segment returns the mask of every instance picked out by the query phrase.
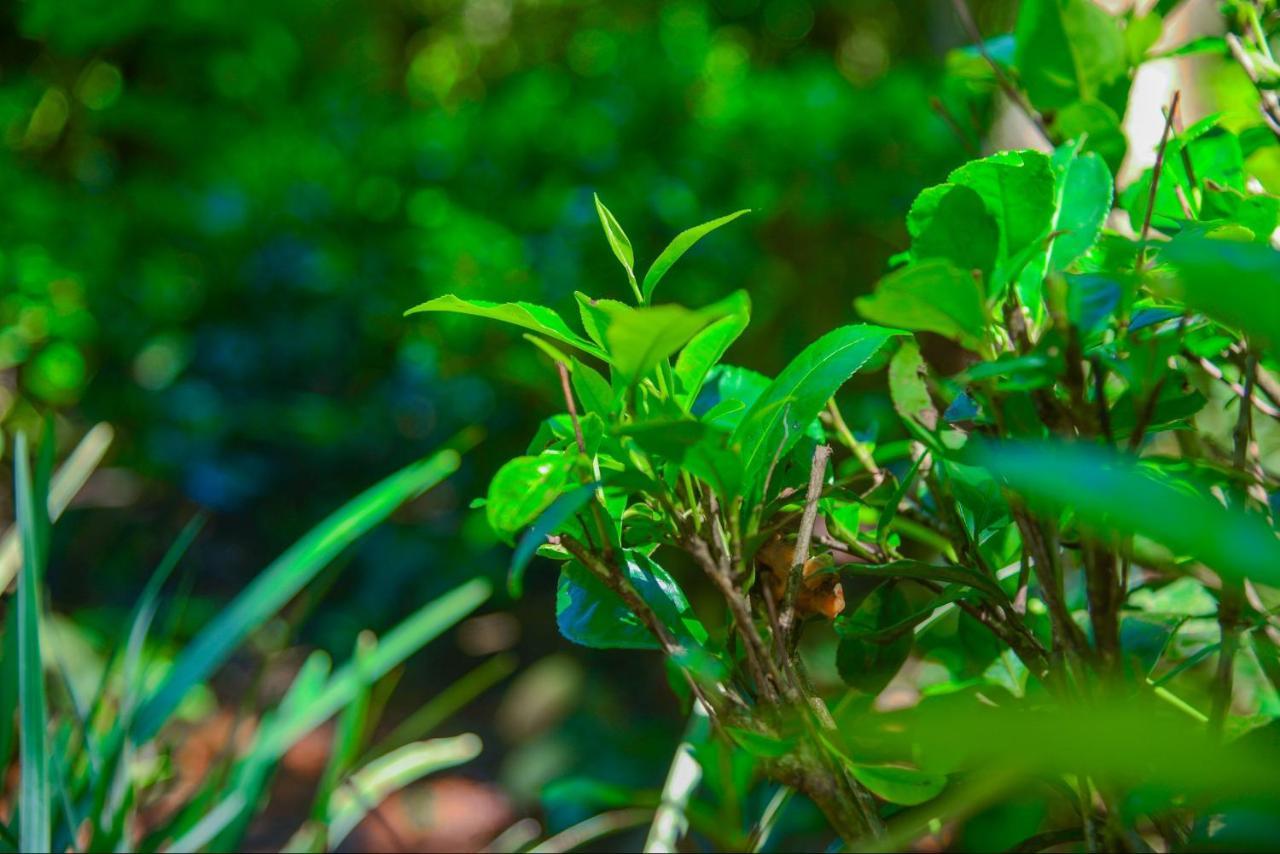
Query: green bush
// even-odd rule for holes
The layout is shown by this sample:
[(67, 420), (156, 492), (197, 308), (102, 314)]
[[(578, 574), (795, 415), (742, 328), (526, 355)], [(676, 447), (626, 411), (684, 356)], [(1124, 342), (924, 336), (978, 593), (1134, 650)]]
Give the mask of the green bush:
[[(1047, 150), (1005, 151), (967, 162), (918, 195), (906, 219), (911, 242), (856, 310), (868, 323), (839, 326), (806, 346), (773, 378), (724, 361), (749, 323), (751, 301), (742, 290), (699, 309), (664, 301), (663, 276), (674, 261), (737, 213), (680, 234), (643, 274), (621, 222), (596, 199), (605, 240), (623, 268), (634, 302), (576, 293), (581, 331), (546, 306), (438, 297), (411, 310), (470, 314), (518, 325), (555, 366), (565, 404), (493, 478), (483, 507), (493, 531), (515, 545), (510, 588), (518, 593), (535, 552), (560, 563), (555, 619), (565, 638), (591, 648), (660, 651), (692, 719), (649, 835), (650, 850), (672, 850), (686, 828), (729, 850), (764, 846), (791, 791), (814, 802), (839, 840), (869, 850), (899, 850), (931, 834), (966, 848), (1034, 850), (1069, 843), (1096, 851), (1269, 846), (1276, 838), (1274, 713), (1280, 700), (1279, 550), (1269, 498), (1279, 476), (1271, 444), (1280, 412), (1277, 226), (1280, 202), (1248, 176), (1246, 161), (1277, 150), (1268, 44), (1252, 4), (1227, 10), (1247, 35), (1199, 40), (1181, 53), (1232, 50), (1257, 79), (1267, 124), (1232, 131), (1215, 115), (1184, 127), (1173, 98), (1155, 164), (1118, 196), (1113, 176), (1127, 147), (1119, 123), (1136, 67), (1145, 60), (1173, 3), (1113, 17), (1088, 0), (1025, 1), (1010, 44), (990, 43), (955, 64), (987, 71), (1043, 138)], [(849, 424), (837, 398), (851, 376), (885, 370), (897, 424)], [(686, 590), (711, 587), (701, 609)]]

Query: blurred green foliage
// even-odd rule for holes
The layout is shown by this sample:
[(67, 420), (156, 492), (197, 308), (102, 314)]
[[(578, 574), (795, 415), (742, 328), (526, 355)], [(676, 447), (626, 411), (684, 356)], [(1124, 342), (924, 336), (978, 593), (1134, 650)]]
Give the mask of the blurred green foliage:
[(824, 302), (860, 291), (900, 241), (902, 216), (916, 191), (959, 161), (961, 146), (928, 106), (935, 92), (969, 116), (967, 93), (943, 91), (940, 50), (960, 38), (942, 4), (784, 0), (696, 2), (397, 2), (173, 3), (33, 0), (9, 6), (0, 33), (0, 370), (5, 370), (5, 433), (47, 407), (113, 422), (127, 439), (127, 466), (175, 485), (191, 500), (214, 509), (278, 511), (348, 495), (369, 466), (397, 461), (471, 423), (486, 423), (501, 435), (529, 419), (510, 394), (546, 397), (549, 366), (519, 339), (466, 324), (436, 328), (399, 321), (403, 306), (450, 290), (474, 298), (525, 298), (561, 306), (609, 270), (590, 199), (594, 190), (644, 231), (633, 236), (642, 255), (703, 213), (751, 207), (756, 215), (686, 265), (669, 287), (696, 303), (746, 285), (756, 297), (755, 358), (767, 367), (826, 323)]

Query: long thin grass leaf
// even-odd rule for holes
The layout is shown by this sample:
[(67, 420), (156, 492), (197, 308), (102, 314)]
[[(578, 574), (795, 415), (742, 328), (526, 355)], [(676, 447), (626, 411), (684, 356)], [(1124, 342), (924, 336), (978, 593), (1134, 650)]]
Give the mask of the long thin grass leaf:
[(517, 663), (514, 655), (500, 654), (492, 657), (463, 676), (426, 702), (416, 711), (400, 723), (363, 758), (366, 762), (428, 735), (437, 727), (484, 692), (514, 672)]
[[(256, 808), (275, 762), (304, 736), (354, 700), (363, 682), (381, 678), (448, 628), (472, 612), (491, 595), (492, 585), (485, 579), (476, 577), (430, 603), (402, 622), (383, 637), (364, 662), (349, 662), (337, 671), (322, 688), (317, 683), (322, 671), (312, 667), (303, 667), (309, 674), (304, 687), (301, 673), (276, 711), (263, 719), (259, 732), (237, 766), (234, 777), (234, 797), (245, 811)], [(233, 821), (246, 822), (248, 814), (241, 812), (222, 826), (226, 830)], [(313, 655), (307, 665), (319, 660)]]
[(167, 677), (140, 708), (131, 732), (134, 739), (142, 742), (157, 733), (191, 688), (205, 681), (251, 633), (292, 598), (341, 551), (400, 506), (436, 484), (455, 471), (461, 459), (455, 450), (445, 450), (400, 470), (348, 503), (302, 538), (262, 572), (252, 583), (195, 638), (179, 657)]
[(334, 791), (328, 806), (328, 845), (330, 850), (337, 848), (356, 826), (389, 795), (431, 773), (467, 762), (479, 755), (482, 745), (478, 736), (468, 733), (453, 737), (409, 744), (373, 761), (350, 776), (346, 782)]
[(647, 853), (664, 854), (677, 851), (677, 845), (689, 826), (686, 811), (689, 800), (702, 778), (702, 767), (694, 753), (698, 745), (705, 743), (710, 731), (709, 717), (701, 702), (695, 702), (684, 736), (677, 748), (643, 850)]
[[(48, 513), (51, 520), (57, 520), (66, 509), (104, 457), (113, 439), (114, 432), (109, 424), (100, 423), (88, 431), (52, 478), (49, 488), (48, 500)], [(0, 539), (0, 591), (6, 590), (18, 570), (21, 558), (21, 545), (18, 526), (14, 525)]]
[(37, 492), (33, 483), (25, 434), (19, 433), (15, 445), (15, 480), (17, 519), (22, 541), (22, 562), (18, 583), (18, 647), (20, 730), (20, 763), (21, 779), (19, 795), (20, 829), (20, 847), (26, 852), (44, 852), (51, 848), (50, 805), (51, 791), (47, 750), (48, 717), (41, 650), (40, 631), (41, 585), (44, 563), (42, 527), (47, 526), (47, 497)]

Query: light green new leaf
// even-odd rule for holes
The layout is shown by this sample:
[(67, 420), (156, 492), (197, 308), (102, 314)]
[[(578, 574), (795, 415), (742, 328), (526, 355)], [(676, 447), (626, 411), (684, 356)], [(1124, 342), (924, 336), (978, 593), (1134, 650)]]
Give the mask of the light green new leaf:
[(1117, 18), (1091, 0), (1023, 0), (1015, 28), (1015, 63), (1021, 80), (1033, 105), (1041, 111), (1060, 109), (1076, 101), (1096, 99), (1128, 72), (1128, 47)]
[(333, 793), (329, 800), (327, 813), (328, 835), (328, 850), (335, 850), (365, 817), (391, 794), (432, 773), (468, 762), (479, 755), (482, 747), (480, 739), (474, 734), (466, 733), (455, 737), (435, 739), (406, 745), (372, 761), (355, 773)]
[(1189, 233), (1179, 236), (1161, 248), (1160, 259), (1172, 265), (1175, 274), (1152, 285), (1162, 295), (1176, 299), (1226, 325), (1243, 331), (1275, 355), (1280, 344), (1280, 301), (1277, 297), (1280, 286), (1280, 254), (1268, 245), (1214, 239)]
[(996, 266), (987, 295), (996, 296), (1017, 276), (1021, 265), (1025, 264), (1027, 255), (1050, 231), (1055, 209), (1055, 180), (1049, 157), (1038, 151), (1024, 150), (1003, 152), (965, 164), (952, 172), (948, 178), (949, 183), (965, 186), (977, 192), (999, 227), (1000, 238)]
[(1159, 473), (1131, 457), (1118, 455), (1094, 446), (1057, 442), (1005, 442), (976, 445), (971, 462), (982, 466), (1035, 507), (1048, 512), (1073, 511), (1080, 526), (1101, 537), (1139, 535), (1165, 546), (1178, 556), (1191, 557), (1225, 576), (1250, 579), (1273, 586), (1280, 586), (1280, 542), (1262, 517), (1228, 508), (1192, 484)]
[(729, 442), (741, 448), (745, 476), (744, 485), (748, 493), (763, 476), (775, 454), (784, 454), (799, 441), (805, 430), (839, 388), (893, 337), (903, 334), (897, 330), (861, 324), (841, 327), (825, 335), (805, 348), (763, 391), (743, 416)]
[(674, 372), (683, 390), (685, 409), (695, 401), (708, 374), (747, 327), (750, 319), (750, 299), (744, 291), (738, 291), (731, 298), (737, 298), (738, 310), (722, 319), (715, 321), (692, 338), (681, 350), (675, 364)]
[(739, 455), (726, 445), (727, 435), (706, 422), (690, 420), (650, 420), (630, 424), (615, 431), (619, 435), (631, 436), (641, 448), (657, 457), (676, 464), (693, 476), (713, 486), (723, 502), (737, 495), (742, 484), (742, 464)]
[(516, 457), (503, 465), (491, 481), (486, 500), (486, 514), (490, 525), (495, 532), (508, 539), (535, 519), (565, 490), (575, 458), (569, 454), (547, 453), (542, 455)]
[(590, 366), (574, 358), (571, 362), (571, 385), (583, 408), (584, 413), (594, 413), (607, 422), (613, 410), (613, 391), (609, 383), (600, 373)]
[(418, 496), (457, 470), (460, 460), (458, 452), (447, 449), (400, 470), (364, 492), (327, 518), (267, 567), (229, 605), (217, 614), (175, 661), (165, 679), (140, 708), (130, 735), (139, 744), (156, 734), (192, 687), (205, 681), (249, 635), (288, 602), (340, 552), (408, 500)]
[(945, 184), (925, 190), (917, 198), (908, 216), (908, 226), (913, 236), (911, 254), (917, 260), (934, 258), (947, 259), (960, 270), (981, 270), (984, 284), (990, 282), (1000, 248), (1000, 233), (996, 220), (987, 209), (981, 196), (973, 188), (952, 184)]
[(749, 209), (743, 209), (683, 231), (672, 240), (650, 267), (643, 280), (642, 291), (645, 302), (650, 301), (654, 290), (659, 282), (680, 257), (707, 234), (749, 212)]
[(573, 331), (555, 311), (549, 308), (526, 302), (499, 303), (485, 300), (466, 300), (451, 294), (427, 301), (406, 311), (406, 315), (424, 312), (442, 312), (472, 315), (500, 321), (537, 332), (560, 342), (577, 348), (599, 358), (603, 358), (603, 353), (599, 348)]
[(48, 713), (44, 679), (40, 632), (42, 600), (41, 589), (44, 570), (46, 532), (48, 524), (47, 496), (40, 487), (42, 478), (32, 476), (25, 434), (19, 432), (15, 444), (15, 475), (16, 513), (22, 547), (22, 561), (18, 578), (16, 627), (18, 659), (20, 732), (19, 736), (20, 784), (18, 799), (21, 850), (35, 852), (51, 851), (50, 805), (52, 801), (51, 770), (48, 753)]
[(634, 287), (634, 256), (632, 246), (623, 228), (611, 212), (602, 202), (597, 194), (593, 194), (596, 209), (608, 242), (613, 253), (626, 271), (629, 279)]
[(607, 357), (623, 387), (634, 383), (656, 368), (665, 359), (689, 342), (696, 334), (715, 321), (741, 312), (746, 297), (741, 291), (702, 309), (690, 309), (676, 304), (635, 308), (610, 300), (592, 300), (581, 293), (577, 295), (585, 316), (590, 316), (607, 352)]
[(1093, 246), (1111, 209), (1113, 201), (1113, 181), (1106, 163), (1097, 154), (1085, 153), (1070, 160), (1064, 167), (1059, 179), (1059, 204), (1053, 231), (1060, 232), (1053, 240), (1049, 263), (1050, 272), (1061, 272)]
[(881, 280), (872, 294), (855, 300), (855, 307), (862, 316), (874, 322), (906, 329), (934, 332), (954, 340), (971, 350), (981, 351), (987, 320), (981, 288), (971, 272), (962, 270), (943, 259), (929, 259), (898, 270)]

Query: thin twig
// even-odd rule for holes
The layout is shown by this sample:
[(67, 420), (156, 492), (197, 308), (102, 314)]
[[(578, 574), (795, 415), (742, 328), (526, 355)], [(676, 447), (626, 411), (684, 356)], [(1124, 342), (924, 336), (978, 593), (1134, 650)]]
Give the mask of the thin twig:
[(1051, 148), (1055, 145), (1054, 141), (1038, 112), (1029, 104), (987, 49), (980, 31), (965, 0), (952, 0), (952, 4), (961, 23), (979, 53), (992, 69), (998, 85), (1009, 100), (1023, 112)]
[(813, 454), (804, 510), (797, 535), (797, 541), (792, 557), (792, 568), (787, 580), (786, 596), (779, 619), (780, 627), (785, 639), (789, 638), (794, 626), (796, 613), (796, 601), (803, 578), (804, 566), (808, 560), (810, 544), (817, 515), (817, 505), (821, 493), (827, 465), (832, 452), (830, 446), (824, 444), (816, 447)]
[(1278, 138), (1280, 138), (1280, 102), (1275, 93), (1263, 87), (1256, 69), (1237, 35), (1232, 33), (1225, 37), (1226, 42), (1233, 56), (1249, 78), (1258, 93), (1260, 101), (1259, 108), (1267, 125)]
[[(585, 441), (571, 387), (568, 370), (564, 363), (557, 360), (556, 364), (567, 409), (570, 417), (579, 451), (584, 457), (588, 457)], [(612, 542), (596, 501), (589, 502), (592, 517), (601, 540), (601, 550), (607, 560), (611, 560), (613, 555)], [(597, 489), (597, 496), (602, 495)]]
[(969, 138), (959, 123), (939, 97), (931, 96), (929, 100), (930, 107), (943, 121), (953, 133), (969, 155), (976, 157), (979, 153), (977, 148)]
[(1146, 267), (1146, 244), (1149, 234), (1151, 221), (1156, 201), (1159, 182), (1163, 167), (1164, 158), (1173, 122), (1178, 110), (1180, 99), (1180, 90), (1175, 90), (1167, 114), (1153, 170), (1147, 208), (1144, 217), (1140, 237), (1141, 246), (1136, 267), (1139, 272)]

